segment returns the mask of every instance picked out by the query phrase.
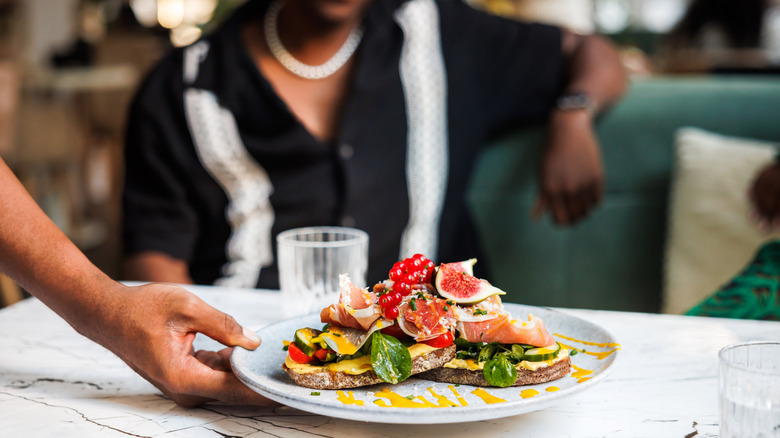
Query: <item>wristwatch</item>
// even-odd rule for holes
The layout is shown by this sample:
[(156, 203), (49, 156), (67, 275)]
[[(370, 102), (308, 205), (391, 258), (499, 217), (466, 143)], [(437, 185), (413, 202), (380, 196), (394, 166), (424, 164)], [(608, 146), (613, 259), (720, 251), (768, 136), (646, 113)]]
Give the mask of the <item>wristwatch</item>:
[(556, 100), (556, 108), (565, 111), (586, 110), (590, 113), (595, 113), (595, 104), (588, 94), (581, 92), (577, 92), (575, 93), (570, 93), (562, 95)]

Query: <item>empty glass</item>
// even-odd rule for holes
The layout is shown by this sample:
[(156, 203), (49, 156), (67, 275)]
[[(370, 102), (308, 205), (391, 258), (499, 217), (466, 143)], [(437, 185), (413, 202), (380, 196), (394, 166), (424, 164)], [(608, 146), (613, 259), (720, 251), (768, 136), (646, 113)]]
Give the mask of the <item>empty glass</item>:
[(284, 231), (277, 236), (278, 266), (281, 292), (291, 298), (285, 302), (291, 304), (287, 310), (287, 315), (302, 314), (318, 310), (338, 300), (339, 292), (339, 274), (348, 274), (352, 283), (360, 287), (365, 287), (368, 262), (368, 235), (364, 231), (341, 227), (309, 227)]
[(721, 418), (720, 433), (722, 438), (738, 437), (743, 438), (780, 438), (780, 342), (753, 342), (730, 345), (722, 349), (719, 354), (719, 385)]

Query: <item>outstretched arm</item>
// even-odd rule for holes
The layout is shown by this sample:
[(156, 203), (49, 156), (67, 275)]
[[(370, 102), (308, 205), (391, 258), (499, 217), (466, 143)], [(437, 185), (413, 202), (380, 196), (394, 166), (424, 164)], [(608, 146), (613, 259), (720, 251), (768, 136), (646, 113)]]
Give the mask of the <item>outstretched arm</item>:
[(91, 263), (41, 211), (4, 162), (0, 160), (0, 269), (61, 316), (80, 333), (112, 351), (133, 369), (180, 405), (191, 406), (211, 400), (219, 400), (238, 403), (267, 404), (271, 403), (241, 384), (231, 372), (207, 367), (203, 362), (215, 363), (216, 353), (200, 352), (192, 354), (192, 343), (197, 332), (201, 332), (226, 345), (255, 349), (261, 341), (253, 332), (244, 329), (229, 316), (215, 309), (182, 288), (169, 285), (148, 285), (137, 287), (127, 287), (110, 279)]
[(593, 129), (594, 116), (620, 98), (627, 86), (627, 76), (616, 49), (604, 38), (593, 35), (584, 36), (564, 31), (563, 40), (563, 53), (567, 66), (567, 79), (563, 95), (583, 94), (589, 98), (590, 106), (577, 109), (554, 109), (550, 115), (547, 145), (541, 166), (538, 194), (534, 215), (539, 216), (548, 210), (556, 224), (570, 225), (584, 218), (601, 200), (604, 188), (604, 173), (599, 145)]

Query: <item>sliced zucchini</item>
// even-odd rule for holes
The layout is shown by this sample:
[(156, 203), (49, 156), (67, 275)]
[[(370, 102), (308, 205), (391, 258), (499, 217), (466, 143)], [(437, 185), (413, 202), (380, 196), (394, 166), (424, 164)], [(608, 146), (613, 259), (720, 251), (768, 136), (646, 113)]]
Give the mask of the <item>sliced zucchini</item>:
[(312, 356), (316, 350), (320, 348), (319, 344), (314, 338), (321, 334), (310, 328), (303, 328), (295, 331), (294, 341), (295, 345), (303, 351), (307, 356)]
[(522, 359), (531, 362), (537, 362), (551, 360), (555, 358), (559, 354), (561, 347), (556, 341), (556, 344), (544, 347), (539, 347), (526, 350)]

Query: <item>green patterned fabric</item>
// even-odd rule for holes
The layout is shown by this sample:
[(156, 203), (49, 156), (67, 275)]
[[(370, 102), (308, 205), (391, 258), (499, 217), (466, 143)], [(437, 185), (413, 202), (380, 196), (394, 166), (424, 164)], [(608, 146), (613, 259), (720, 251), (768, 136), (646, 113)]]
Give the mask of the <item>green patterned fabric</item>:
[(741, 273), (713, 294), (687, 312), (687, 315), (764, 320), (780, 320), (780, 241), (773, 241), (761, 247), (754, 259)]

